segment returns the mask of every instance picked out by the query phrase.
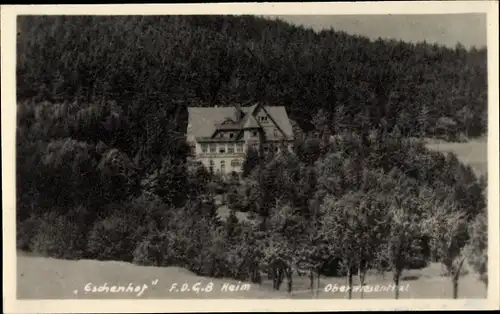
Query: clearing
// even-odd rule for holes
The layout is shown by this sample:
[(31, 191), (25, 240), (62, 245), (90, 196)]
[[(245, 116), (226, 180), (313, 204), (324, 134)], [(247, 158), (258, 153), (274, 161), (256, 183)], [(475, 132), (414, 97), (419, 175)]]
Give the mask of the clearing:
[(488, 170), (487, 153), (488, 144), (486, 137), (474, 139), (464, 143), (454, 143), (436, 140), (426, 140), (428, 149), (439, 151), (445, 153), (451, 152), (455, 153), (460, 161), (471, 166), (477, 175), (486, 175)]

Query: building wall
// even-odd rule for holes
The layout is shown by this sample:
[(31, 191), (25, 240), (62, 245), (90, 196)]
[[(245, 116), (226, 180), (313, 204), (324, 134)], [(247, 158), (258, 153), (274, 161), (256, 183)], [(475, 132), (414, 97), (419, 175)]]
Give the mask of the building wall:
[[(234, 171), (238, 173), (242, 171), (242, 167), (247, 149), (247, 143), (242, 144), (241, 151), (236, 151), (236, 145), (234, 144), (235, 149), (234, 153), (228, 151), (228, 143), (215, 143), (207, 144), (207, 151), (203, 153), (202, 144), (197, 143), (196, 146), (196, 155), (195, 159), (199, 161), (209, 170), (212, 164), (213, 173), (229, 174)], [(264, 142), (263, 145), (267, 145), (270, 144), (277, 148), (280, 146), (281, 142)], [(210, 151), (210, 145), (215, 145), (216, 149), (215, 153)], [(287, 147), (290, 152), (292, 151), (292, 142), (289, 142)], [(225, 153), (220, 153), (220, 148), (225, 148)]]
[(230, 156), (224, 156), (202, 157), (197, 157), (198, 162), (199, 160), (210, 172), (211, 163), (209, 162), (213, 162), (212, 167), (212, 171), (215, 173), (225, 174), (229, 174), (234, 171), (238, 173), (242, 171), (241, 167), (243, 163), (244, 159), (244, 155), (236, 156), (235, 154)]
[[(195, 143), (195, 150), (196, 156), (202, 157), (206, 155), (205, 157), (215, 157), (218, 155), (224, 156), (228, 154), (245, 154), (247, 146), (245, 142), (235, 142), (231, 143), (225, 142), (216, 142), (214, 143)], [(223, 149), (225, 153), (221, 153), (221, 149)]]

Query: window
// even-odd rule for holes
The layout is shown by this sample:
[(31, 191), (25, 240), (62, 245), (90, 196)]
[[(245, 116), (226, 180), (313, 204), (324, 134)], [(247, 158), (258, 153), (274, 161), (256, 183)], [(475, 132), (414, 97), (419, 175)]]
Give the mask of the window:
[(233, 133), (229, 133), (229, 138), (233, 138), (234, 134)]
[(235, 159), (231, 161), (231, 166), (233, 167), (237, 167), (241, 166), (241, 161), (237, 159)]
[(206, 144), (201, 144), (201, 148), (203, 153), (207, 153), (208, 147), (208, 145)]
[(221, 173), (224, 173), (225, 171), (225, 162), (223, 159), (220, 163)]
[(210, 144), (210, 153), (216, 153), (217, 149), (217, 145), (215, 144)]
[(219, 153), (223, 154), (227, 151), (226, 150), (225, 144), (220, 144), (219, 147)]
[(215, 161), (211, 160), (209, 162), (209, 170), (212, 174), (214, 171), (214, 162)]
[(252, 134), (253, 137), (257, 137), (258, 133), (257, 135), (257, 131), (253, 131)]
[(236, 151), (239, 153), (243, 152), (243, 145), (242, 143), (238, 143), (237, 145), (236, 143)]
[(234, 145), (235, 144), (228, 144), (228, 153), (230, 153), (230, 154), (235, 152)]
[(279, 136), (279, 133), (277, 128), (274, 128), (274, 136), (277, 137)]

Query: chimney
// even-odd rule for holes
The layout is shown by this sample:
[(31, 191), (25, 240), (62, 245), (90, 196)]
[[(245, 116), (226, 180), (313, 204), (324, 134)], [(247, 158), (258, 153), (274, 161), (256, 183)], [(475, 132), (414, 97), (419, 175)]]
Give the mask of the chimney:
[(236, 121), (238, 121), (242, 119), (244, 114), (241, 108), (240, 104), (236, 103), (238, 104), (235, 104), (235, 117)]

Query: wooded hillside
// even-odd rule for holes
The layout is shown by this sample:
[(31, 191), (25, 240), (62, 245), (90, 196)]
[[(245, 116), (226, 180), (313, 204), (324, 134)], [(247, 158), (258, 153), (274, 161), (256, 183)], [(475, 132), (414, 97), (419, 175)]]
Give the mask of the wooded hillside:
[(414, 44), (383, 40), (371, 41), (366, 38), (332, 30), (327, 30), (317, 33), (309, 29), (293, 26), (278, 20), (274, 21), (250, 16), (123, 16), (109, 17), (99, 16), (52, 16), (48, 17), (19, 17), (18, 36), (18, 99), (48, 100), (56, 102), (77, 100), (87, 103), (95, 103), (104, 100), (115, 100), (121, 109), (135, 102), (144, 102), (151, 106), (159, 105), (167, 111), (178, 105), (202, 106), (225, 105), (255, 100), (286, 106), (292, 118), (305, 128), (310, 130), (312, 116), (320, 109), (325, 109), (329, 120), (343, 128), (360, 128), (367, 123), (374, 127), (386, 127), (390, 130), (397, 124), (405, 136), (433, 135), (439, 118), (451, 118), (459, 125), (453, 132), (473, 136), (481, 135), (486, 130), (487, 96), (486, 49), (482, 47), (468, 51), (459, 45), (454, 49), (423, 43)]

